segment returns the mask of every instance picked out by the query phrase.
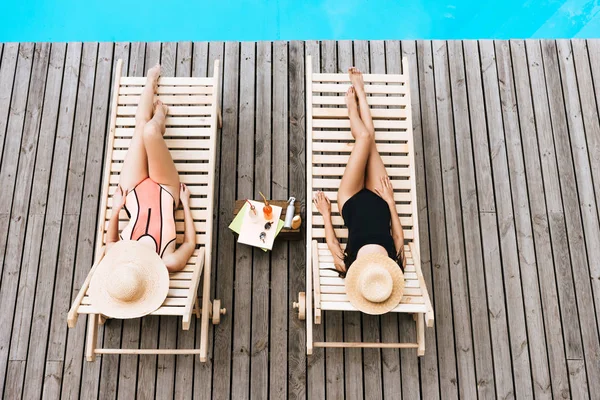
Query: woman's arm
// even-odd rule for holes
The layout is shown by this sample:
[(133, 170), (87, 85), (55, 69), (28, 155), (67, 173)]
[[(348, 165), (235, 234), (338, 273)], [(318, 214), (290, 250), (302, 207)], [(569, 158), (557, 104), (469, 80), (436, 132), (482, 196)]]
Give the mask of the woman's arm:
[(313, 200), (314, 204), (322, 215), (324, 220), (324, 224), (326, 240), (328, 247), (334, 258), (334, 264), (336, 269), (341, 272), (346, 272), (346, 269), (344, 261), (344, 253), (334, 231), (331, 216), (331, 208), (329, 199), (325, 196), (323, 192), (318, 192)]
[(403, 264), (403, 268), (405, 267), (404, 246), (404, 238), (403, 229), (397, 211), (395, 202), (393, 196), (393, 188), (390, 180), (387, 176), (381, 178), (382, 187), (381, 191), (375, 187), (375, 191), (385, 200), (388, 205), (391, 216), (391, 233), (397, 253), (401, 258)]
[(184, 226), (185, 224), (184, 242), (171, 254), (165, 256), (163, 260), (167, 268), (171, 272), (175, 272), (183, 269), (196, 248), (196, 233), (193, 219), (189, 205), (189, 200), (190, 192), (186, 185), (181, 184), (180, 193), (180, 197), (184, 213)]
[(126, 198), (123, 194), (122, 188), (118, 185), (117, 189), (113, 195), (112, 214), (108, 224), (106, 240), (107, 248), (111, 245), (119, 240), (119, 231), (118, 227), (119, 215), (121, 210), (125, 203)]

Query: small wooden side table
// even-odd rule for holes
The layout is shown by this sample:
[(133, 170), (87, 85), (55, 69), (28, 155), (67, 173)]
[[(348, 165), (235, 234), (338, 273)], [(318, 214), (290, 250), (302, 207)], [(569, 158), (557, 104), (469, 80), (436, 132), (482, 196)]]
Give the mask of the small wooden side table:
[[(298, 240), (302, 239), (301, 229), (302, 225), (297, 229), (288, 229), (284, 227), (276, 237), (275, 239), (290, 240)], [(285, 216), (288, 204), (287, 200), (269, 200), (269, 203), (276, 206), (282, 207), (282, 211), (280, 219), (285, 221)], [(234, 218), (245, 204), (246, 200), (236, 200), (234, 210)], [(300, 202), (296, 200), (295, 205), (295, 215), (300, 215)], [(262, 203), (262, 200), (254, 200)], [(262, 212), (262, 210), (258, 210), (256, 211)]]

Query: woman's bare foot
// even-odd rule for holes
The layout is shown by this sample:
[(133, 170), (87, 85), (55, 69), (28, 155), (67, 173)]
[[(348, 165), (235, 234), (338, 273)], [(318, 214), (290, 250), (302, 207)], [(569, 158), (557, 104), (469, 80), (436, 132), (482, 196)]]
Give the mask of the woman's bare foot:
[(154, 103), (154, 109), (153, 111), (154, 115), (153, 120), (154, 120), (159, 124), (161, 128), (161, 131), (164, 135), (165, 129), (166, 116), (168, 111), (168, 106), (164, 104), (161, 100), (156, 100)]
[(350, 117), (352, 114), (358, 112), (358, 106), (355, 88), (352, 86), (350, 86), (346, 93), (345, 97), (345, 101), (348, 109), (348, 113)]
[(154, 92), (156, 93), (158, 86), (158, 79), (160, 76), (161, 71), (161, 67), (160, 64), (156, 64), (155, 66), (148, 70), (147, 74), (147, 78), (148, 82), (152, 84), (154, 88)]
[(357, 95), (364, 95), (365, 91), (364, 90), (364, 82), (362, 73), (358, 68), (354, 67), (349, 67), (348, 71), (352, 86), (356, 89)]

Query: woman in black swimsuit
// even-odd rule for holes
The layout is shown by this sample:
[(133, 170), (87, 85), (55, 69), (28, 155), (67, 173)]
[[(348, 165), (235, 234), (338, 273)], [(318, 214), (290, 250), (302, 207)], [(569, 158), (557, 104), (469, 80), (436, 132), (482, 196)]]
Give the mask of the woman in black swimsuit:
[(337, 202), (349, 234), (345, 253), (342, 249), (334, 231), (331, 219), (331, 208), (329, 200), (322, 192), (317, 192), (313, 201), (324, 219), (327, 245), (334, 258), (334, 264), (341, 277), (345, 277), (346, 271), (356, 259), (367, 254), (377, 253), (386, 255), (395, 261), (403, 270), (405, 263), (403, 251), (404, 236), (393, 195), (393, 188), (382, 160), (377, 150), (374, 138), (374, 127), (364, 88), (362, 73), (356, 68), (352, 67), (348, 70), (352, 85), (346, 93), (346, 102), (352, 133), (355, 143), (338, 190)]

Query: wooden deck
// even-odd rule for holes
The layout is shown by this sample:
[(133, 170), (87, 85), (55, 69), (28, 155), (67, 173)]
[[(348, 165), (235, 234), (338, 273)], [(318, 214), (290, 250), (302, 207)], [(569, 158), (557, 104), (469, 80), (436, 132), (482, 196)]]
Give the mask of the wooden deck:
[[(7, 399), (110, 398), (240, 399), (247, 398), (369, 399), (600, 398), (600, 118), (600, 41), (424, 42), (312, 42), (212, 43), (144, 43), (0, 44), (0, 268), (0, 396)], [(339, 72), (354, 64), (364, 71), (398, 73), (402, 55), (410, 59), (423, 269), (435, 308), (435, 327), (426, 331), (426, 355), (418, 360), (415, 350), (317, 349), (309, 359), (305, 355), (305, 327), (290, 307), (305, 283), (304, 241), (278, 243), (271, 254), (237, 244), (228, 227), (236, 198), (256, 197), (259, 190), (275, 199), (295, 195), (306, 206), (304, 59), (312, 54), (315, 71)], [(215, 58), (223, 60), (223, 128), (220, 136), (216, 196), (213, 289), (229, 312), (214, 330), (206, 365), (191, 356), (102, 356), (94, 363), (84, 362), (85, 319), (68, 331), (65, 313), (91, 266), (113, 69), (118, 58), (124, 59), (124, 75), (139, 76), (160, 60), (165, 76), (207, 76)], [(144, 347), (189, 347), (199, 342), (197, 326), (183, 332), (175, 317), (148, 317), (141, 320), (108, 321), (100, 337), (105, 346)], [(376, 340), (413, 339), (414, 327), (402, 316), (369, 317), (355, 313), (327, 312), (315, 338)]]

